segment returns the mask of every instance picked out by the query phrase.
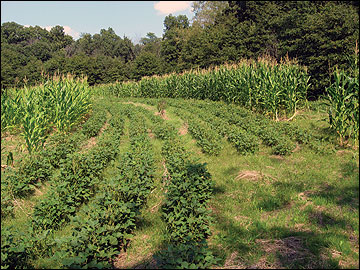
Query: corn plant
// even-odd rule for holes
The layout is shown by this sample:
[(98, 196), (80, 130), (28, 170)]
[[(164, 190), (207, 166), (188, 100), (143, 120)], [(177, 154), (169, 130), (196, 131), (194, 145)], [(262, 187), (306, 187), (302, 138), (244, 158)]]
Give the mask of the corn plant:
[(40, 89), (45, 93), (41, 96), (48, 96), (47, 102), (51, 116), (51, 119), (57, 129), (62, 132), (66, 132), (70, 130), (73, 125), (76, 124), (78, 120), (90, 110), (90, 94), (86, 80), (81, 82), (68, 77), (67, 79), (49, 81)]
[(357, 141), (359, 134), (359, 105), (358, 101), (359, 89), (359, 83), (358, 78), (353, 78), (349, 76), (342, 70), (337, 69), (333, 74), (334, 83), (326, 89), (327, 95), (325, 98), (329, 107), (328, 111), (330, 127), (339, 135), (340, 145), (346, 144), (349, 138), (352, 137)]
[(86, 80), (75, 80), (69, 76), (60, 78), (55, 77), (51, 80), (44, 80), (42, 84), (38, 86), (29, 88), (25, 86), (23, 89), (12, 89), (9, 93), (5, 92), (1, 94), (1, 130), (2, 132), (16, 128), (20, 128), (26, 144), (27, 149), (30, 153), (41, 148), (45, 141), (49, 130), (54, 127), (61, 132), (67, 132), (90, 110), (90, 92)]
[(242, 61), (235, 65), (222, 65), (211, 69), (203, 70), (192, 70), (179, 74), (174, 73), (161, 76), (144, 77), (138, 82), (126, 82), (108, 87), (107, 93), (123, 97), (181, 98), (208, 99), (215, 101), (222, 100), (229, 103), (236, 103), (269, 115), (278, 120), (281, 114), (290, 114), (294, 116), (299, 103), (306, 100), (306, 93), (309, 86), (309, 77), (304, 67), (299, 66), (296, 62), (286, 59), (279, 63), (274, 60), (267, 58), (263, 58), (256, 61)]
[(1, 96), (1, 132), (9, 131), (15, 128), (20, 125), (20, 121), (22, 118), (23, 114), (22, 101), (21, 103), (22, 97), (21, 92), (15, 91), (15, 89), (11, 89), (11, 90), (2, 93)]

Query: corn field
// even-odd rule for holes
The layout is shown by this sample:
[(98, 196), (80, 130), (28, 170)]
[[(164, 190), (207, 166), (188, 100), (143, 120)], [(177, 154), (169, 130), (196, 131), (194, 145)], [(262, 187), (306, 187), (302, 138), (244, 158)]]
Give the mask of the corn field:
[(46, 80), (42, 85), (30, 88), (26, 87), (19, 89), (11, 89), (1, 94), (1, 132), (20, 130), (21, 133), (25, 140), (27, 149), (30, 153), (39, 149), (44, 143), (50, 130), (54, 127), (57, 131), (65, 133), (69, 131), (89, 110), (91, 105), (90, 100), (90, 91), (86, 79), (80, 80), (76, 80), (70, 76), (64, 77), (58, 77), (54, 76), (51, 80)]
[(356, 45), (354, 56), (351, 63), (352, 67), (352, 72), (346, 72), (343, 70), (336, 69), (333, 74), (333, 82), (326, 90), (327, 95), (325, 97), (326, 103), (328, 106), (328, 112), (330, 127), (338, 133), (340, 145), (346, 144), (350, 138), (354, 139), (356, 144), (358, 143), (359, 137), (359, 77), (358, 54), (358, 50)]
[(309, 77), (305, 68), (296, 64), (296, 62), (287, 59), (278, 63), (274, 60), (267, 58), (260, 58), (256, 61), (250, 60), (244, 60), (237, 64), (229, 65), (222, 65), (213, 69), (201, 70), (193, 70), (179, 74), (171, 74), (160, 76), (144, 77), (138, 82), (126, 82), (108, 85), (100, 90), (121, 97), (133, 97), (180, 98), (209, 99), (215, 101), (221, 100), (230, 103), (234, 103), (242, 105), (253, 110), (260, 111), (278, 120), (280, 115), (289, 116), (295, 114), (300, 102), (305, 102), (309, 85)]

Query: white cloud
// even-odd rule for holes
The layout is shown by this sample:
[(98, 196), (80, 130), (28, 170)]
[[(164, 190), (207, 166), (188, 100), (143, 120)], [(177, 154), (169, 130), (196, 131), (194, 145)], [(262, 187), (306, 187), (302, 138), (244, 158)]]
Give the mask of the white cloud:
[[(64, 30), (64, 33), (71, 36), (75, 39), (78, 39), (80, 37), (80, 33), (76, 31), (69, 26), (63, 26)], [(49, 31), (55, 26), (39, 26), (42, 28), (47, 29), (45, 30)], [(30, 25), (22, 25), (27, 28), (28, 27), (30, 27)]]
[(46, 26), (41, 28), (45, 28), (48, 32), (49, 31), (54, 27), (52, 26)]
[(154, 9), (158, 11), (158, 15), (167, 15), (171, 13), (179, 12), (180, 11), (191, 10), (191, 5), (192, 1), (161, 1), (154, 3)]
[(65, 34), (67, 34), (71, 36), (75, 39), (79, 38), (80, 35), (79, 32), (78, 32), (74, 30), (68, 26), (64, 26), (63, 25)]
[[(75, 39), (79, 38), (80, 37), (80, 33), (74, 30), (71, 27), (67, 26), (63, 26), (64, 30), (64, 33), (71, 36)], [(49, 31), (54, 27), (52, 26), (46, 26), (41, 28), (45, 28), (48, 32)]]

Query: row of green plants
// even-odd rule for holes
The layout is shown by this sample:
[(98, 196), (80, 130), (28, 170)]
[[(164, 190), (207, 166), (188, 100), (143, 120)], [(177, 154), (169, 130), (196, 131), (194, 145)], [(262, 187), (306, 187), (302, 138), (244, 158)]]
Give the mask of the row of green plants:
[[(138, 110), (151, 121), (151, 130), (158, 139), (165, 140), (171, 138), (176, 135), (176, 131), (175, 127), (171, 124), (166, 122), (165, 120), (158, 116), (154, 115), (155, 114), (151, 111), (141, 107), (139, 107)], [(159, 112), (161, 111), (160, 109)]]
[[(83, 133), (88, 137), (90, 136), (96, 136), (106, 119), (106, 111), (104, 107), (95, 106), (93, 113), (83, 126), (82, 131), (71, 134), (56, 133), (49, 137), (45, 148), (33, 153), (31, 156), (27, 155), (19, 161), (20, 167), (16, 169), (10, 166), (5, 169), (1, 187), (2, 217), (4, 218), (9, 215), (13, 215), (13, 200), (17, 198), (23, 198), (33, 193), (35, 187), (39, 187), (44, 182), (49, 180), (55, 169), (58, 169), (65, 161), (69, 154), (73, 153), (78, 149), (80, 145), (86, 138)], [(99, 118), (98, 113), (103, 117)]]
[(209, 112), (213, 106), (214, 110), (214, 114), (219, 117), (227, 121), (228, 123), (236, 125), (250, 132), (261, 139), (263, 144), (272, 147), (272, 154), (285, 155), (291, 154), (296, 146), (295, 144), (306, 145), (315, 152), (321, 154), (330, 154), (334, 152), (334, 147), (326, 142), (324, 137), (320, 134), (315, 135), (312, 131), (301, 128), (294, 123), (286, 121), (274, 122), (259, 114), (255, 114), (243, 108), (230, 104), (225, 106), (221, 103), (215, 104), (207, 104), (203, 103), (203, 105), (197, 105), (200, 106), (206, 107), (205, 111)]
[[(94, 195), (96, 186), (101, 179), (100, 176), (103, 170), (112, 159), (113, 161), (118, 153), (118, 149), (120, 142), (120, 137), (123, 131), (123, 121), (119, 121), (119, 117), (115, 120), (109, 119), (110, 129), (99, 138), (97, 145), (85, 153), (73, 153), (67, 161), (60, 169), (57, 177), (53, 180), (51, 188), (43, 199), (34, 207), (33, 220), (33, 228), (44, 230), (51, 229), (57, 229), (70, 220), (70, 216), (74, 214), (79, 207), (90, 199)], [(59, 198), (56, 200), (53, 198)]]
[(81, 214), (72, 220), (73, 229), (70, 236), (59, 240), (58, 245), (58, 250), (53, 257), (65, 268), (107, 268), (111, 267), (111, 260), (123, 250), (126, 250), (133, 233), (136, 228), (139, 215), (142, 208), (145, 204), (148, 196), (153, 188), (154, 176), (154, 167), (153, 150), (146, 129), (145, 123), (137, 118), (138, 112), (135, 107), (128, 106), (123, 113), (128, 115), (131, 121), (128, 133), (132, 134), (130, 142), (130, 149), (120, 157), (119, 164), (116, 176), (109, 179), (100, 186), (101, 191), (86, 207), (82, 209)]
[(92, 117), (89, 118), (82, 126), (82, 133), (87, 136), (87, 138), (95, 137), (99, 132), (102, 127), (103, 127), (105, 123), (107, 118), (106, 109), (102, 106), (94, 106), (93, 110), (92, 111)]
[(106, 86), (107, 93), (121, 97), (179, 98), (208, 99), (215, 101), (221, 100), (227, 102), (231, 102), (242, 105), (250, 109), (260, 111), (265, 114), (269, 114), (274, 119), (279, 119), (280, 115), (288, 116), (292, 116), (296, 113), (297, 109), (305, 103), (310, 78), (305, 67), (300, 66), (296, 62), (286, 59), (278, 63), (272, 59), (260, 58), (256, 61), (253, 60), (243, 61), (235, 65), (224, 65), (206, 70), (193, 70), (179, 74), (174, 73), (162, 76), (143, 77), (139, 82), (125, 82)]
[(69, 155), (77, 150), (84, 139), (84, 136), (80, 133), (74, 133), (76, 134), (69, 135), (55, 134), (49, 138), (48, 142), (45, 148), (33, 155), (23, 157), (19, 162), (20, 166), (17, 169), (10, 166), (6, 167), (1, 182), (1, 217), (4, 218), (14, 215), (13, 208), (14, 208), (13, 201), (18, 198), (24, 198), (34, 193), (35, 189), (40, 187), (45, 182), (50, 180), (55, 170), (61, 166)]
[(225, 137), (237, 150), (240, 154), (255, 153), (259, 148), (259, 141), (258, 137), (248, 132), (244, 129), (233, 124), (230, 124), (225, 120), (214, 115), (211, 110), (207, 111), (194, 106), (187, 102), (183, 102), (176, 100), (174, 100), (169, 103), (175, 107), (178, 112), (179, 110), (183, 111), (187, 111), (188, 116), (195, 115), (208, 125), (208, 130), (214, 133), (219, 137)]
[[(5, 174), (4, 181), (2, 178), (2, 191), (1, 195), (2, 205), (2, 222), (9, 216), (14, 216), (14, 207), (13, 203), (15, 199), (27, 197), (28, 195), (33, 194), (35, 186), (39, 187), (43, 182), (51, 180), (56, 170), (64, 163), (68, 156), (76, 151), (84, 137), (80, 132), (75, 134), (63, 136), (62, 134), (58, 134), (51, 137), (46, 149), (44, 149), (35, 155), (25, 157), (22, 161), (19, 169), (15, 170), (10, 167), (6, 168)], [(34, 256), (38, 256), (45, 249), (51, 246), (47, 238), (48, 232), (40, 233), (34, 233), (33, 229), (30, 221), (25, 232), (14, 226), (2, 226), (1, 235), (1, 269), (13, 268), (17, 269), (32, 268), (31, 260)], [(3, 195), (11, 200), (11, 212), (3, 214)]]
[(156, 258), (160, 266), (167, 269), (172, 268), (190, 269), (207, 268), (218, 262), (208, 247), (206, 240), (210, 234), (209, 223), (210, 225), (210, 212), (207, 205), (212, 195), (213, 183), (205, 163), (199, 163), (191, 159), (189, 153), (187, 153), (178, 137), (175, 136), (166, 140), (162, 148), (162, 156), (164, 157), (167, 170), (167, 174), (164, 179), (166, 188), (165, 200), (162, 206), (162, 216), (165, 222), (168, 235), (168, 242), (167, 249), (160, 251)]
[(336, 68), (332, 75), (332, 84), (326, 89), (325, 102), (328, 107), (328, 114), (330, 126), (338, 135), (340, 146), (346, 145), (349, 141), (349, 139), (353, 139), (355, 145), (358, 145), (359, 135), (359, 76), (358, 53), (358, 49), (356, 45), (355, 53), (351, 60), (351, 69), (349, 72)]
[(223, 148), (223, 140), (221, 136), (213, 129), (213, 127), (206, 122), (202, 120), (190, 111), (181, 109), (182, 108), (176, 108), (175, 114), (184, 120), (187, 125), (188, 130), (190, 133), (196, 140), (197, 145), (201, 148), (203, 152), (212, 155), (218, 155)]
[(100, 181), (102, 171), (109, 162), (114, 159), (118, 152), (119, 148), (120, 138), (123, 128), (123, 119), (121, 117), (110, 119), (108, 128), (99, 139), (98, 144), (86, 153), (68, 153), (66, 158), (59, 165), (58, 173), (51, 178), (51, 184), (50, 188), (44, 196), (34, 207), (34, 211), (30, 217), (24, 237), (21, 232), (15, 226), (8, 226), (2, 229), (2, 243), (1, 268), (22, 268), (27, 265), (31, 264), (29, 260), (33, 260), (39, 257), (51, 256), (56, 244), (53, 239), (53, 233), (71, 220), (72, 217), (76, 214), (82, 203), (88, 202), (96, 191), (96, 186)]
[(12, 89), (1, 93), (1, 134), (7, 131), (14, 132), (20, 132), (24, 139), (29, 153), (35, 152), (42, 148), (50, 132), (55, 129), (63, 133), (69, 132), (73, 126), (82, 121), (84, 116), (91, 110), (90, 91), (86, 79), (75, 79), (70, 76), (65, 77), (55, 77), (51, 79), (45, 79), (41, 85), (34, 87), (25, 87), (21, 89)]
[[(237, 148), (238, 148), (240, 152), (251, 152), (253, 153), (259, 149), (259, 145), (260, 139), (264, 145), (271, 146), (273, 154), (284, 155), (289, 155), (296, 145), (284, 131), (279, 128), (283, 122), (274, 122), (261, 115), (259, 115), (245, 109), (242, 109), (236, 106), (211, 103), (212, 104), (198, 103), (200, 108), (199, 115), (203, 115), (204, 117), (210, 113), (214, 115), (214, 117), (207, 117), (208, 121), (214, 121), (214, 128), (217, 124), (217, 122), (225, 122), (225, 126), (223, 129), (229, 140), (233, 144), (238, 144)], [(301, 133), (298, 132), (299, 139), (296, 141), (301, 142), (307, 139), (308, 134), (304, 134), (305, 138), (301, 138)], [(227, 123), (230, 127), (229, 131), (227, 131)], [(288, 130), (292, 127), (288, 125)]]
[[(162, 148), (162, 154), (165, 160), (167, 170), (167, 174), (163, 178), (166, 189), (165, 194), (165, 200), (162, 206), (162, 216), (167, 225), (168, 241), (166, 248), (155, 255), (159, 267), (167, 269), (170, 268), (205, 268), (210, 266), (217, 262), (208, 247), (205, 239), (210, 235), (209, 222), (210, 224), (210, 213), (207, 208), (207, 204), (211, 197), (213, 185), (210, 174), (206, 168), (206, 164), (201, 164), (190, 158), (190, 155), (181, 144), (174, 127), (159, 116), (157, 116), (151, 111), (138, 106), (137, 111), (150, 120), (151, 124), (150, 128), (155, 134), (157, 138), (164, 140), (164, 144)], [(162, 100), (156, 103), (159, 113), (164, 109), (164, 101)], [(135, 116), (140, 117), (140, 114)]]
[(334, 145), (326, 143), (331, 137), (324, 137), (320, 134), (315, 134), (309, 130), (301, 128), (292, 121), (273, 121), (264, 116), (234, 104), (227, 104), (223, 102), (217, 102), (206, 100), (163, 99), (149, 98), (139, 98), (136, 100), (156, 107), (160, 103), (166, 102), (171, 107), (175, 107), (177, 111), (180, 108), (208, 123), (216, 131), (222, 136), (226, 138), (237, 150), (240, 154), (255, 153), (259, 148), (260, 142), (271, 147), (273, 154), (286, 155), (290, 154), (295, 148), (295, 143), (306, 145), (315, 152), (321, 154), (332, 154), (335, 150)]

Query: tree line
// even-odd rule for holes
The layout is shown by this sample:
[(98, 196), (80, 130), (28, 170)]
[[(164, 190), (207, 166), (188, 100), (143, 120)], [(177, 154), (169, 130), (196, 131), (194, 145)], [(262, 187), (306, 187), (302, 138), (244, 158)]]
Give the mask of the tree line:
[(162, 38), (150, 32), (135, 45), (127, 36), (119, 37), (111, 27), (93, 35), (85, 33), (77, 40), (65, 34), (63, 27), (58, 25), (48, 31), (38, 26), (25, 27), (15, 22), (6, 22), (1, 25), (1, 89), (23, 86), (24, 82), (31, 85), (41, 82), (43, 73), (51, 75), (55, 73), (70, 73), (76, 76), (87, 75), (90, 86), (118, 81), (139, 80), (144, 76), (161, 75), (174, 72), (179, 73), (190, 69), (211, 67), (226, 63), (234, 63), (244, 58), (248, 59), (268, 55), (279, 61), (285, 57), (296, 58), (299, 64), (307, 66), (311, 79), (311, 86), (308, 93), (308, 98), (315, 98), (324, 93), (325, 89), (329, 84), (332, 72), (336, 67), (346, 70), (350, 68), (349, 59), (353, 54), (359, 35), (359, 5), (357, 1), (194, 1), (192, 7), (195, 15), (191, 21), (184, 15), (175, 16), (171, 14), (165, 17)]

